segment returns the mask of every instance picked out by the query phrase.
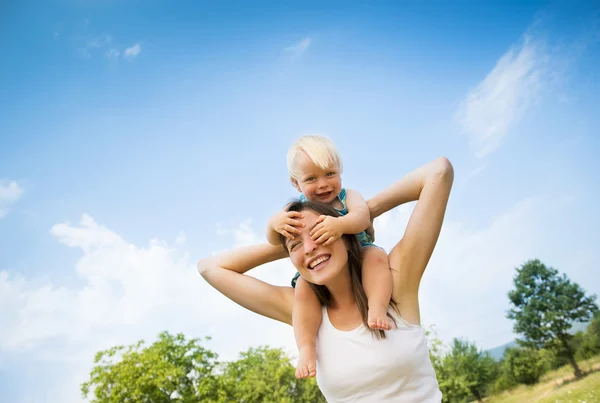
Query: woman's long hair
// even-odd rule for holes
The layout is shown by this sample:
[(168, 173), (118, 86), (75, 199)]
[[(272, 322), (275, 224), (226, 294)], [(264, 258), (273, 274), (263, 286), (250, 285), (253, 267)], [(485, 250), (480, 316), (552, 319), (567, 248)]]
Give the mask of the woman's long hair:
[[(385, 332), (380, 329), (371, 329), (368, 324), (368, 300), (362, 282), (362, 258), (361, 247), (356, 235), (345, 234), (341, 235), (346, 247), (348, 255), (347, 265), (350, 274), (351, 288), (364, 325), (368, 329), (379, 339), (386, 338)], [(339, 212), (329, 205), (323, 203), (306, 201), (307, 202), (295, 201), (287, 206), (286, 210), (298, 212), (309, 210), (319, 215), (324, 215), (336, 217), (340, 216)], [(308, 283), (312, 289), (313, 289), (322, 305), (329, 306), (332, 301), (332, 296), (327, 286)], [(397, 305), (393, 299), (390, 299), (390, 307), (399, 315), (399, 311)], [(388, 311), (387, 315), (394, 324), (397, 324), (395, 319)], [(285, 238), (281, 235), (281, 241), (285, 246)]]

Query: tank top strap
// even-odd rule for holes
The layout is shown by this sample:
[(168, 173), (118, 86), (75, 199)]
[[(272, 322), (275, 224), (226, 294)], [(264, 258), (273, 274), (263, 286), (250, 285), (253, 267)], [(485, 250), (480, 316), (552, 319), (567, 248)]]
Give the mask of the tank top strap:
[(342, 188), (339, 194), (338, 193), (338, 198), (341, 204), (342, 204), (342, 208), (340, 209), (335, 208), (340, 214), (344, 215), (348, 214), (348, 210), (347, 208), (346, 201), (347, 193), (345, 188)]

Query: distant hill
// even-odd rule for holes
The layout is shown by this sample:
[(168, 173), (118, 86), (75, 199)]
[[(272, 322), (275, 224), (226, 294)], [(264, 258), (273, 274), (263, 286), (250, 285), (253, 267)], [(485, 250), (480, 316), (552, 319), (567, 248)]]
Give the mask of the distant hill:
[(501, 360), (503, 358), (504, 352), (507, 348), (509, 348), (517, 346), (517, 342), (513, 340), (503, 345), (487, 350), (487, 353), (493, 358), (497, 361)]
[[(497, 347), (490, 349), (486, 350), (487, 353), (497, 361), (501, 360), (503, 358), (504, 352), (507, 348), (515, 347), (519, 344), (514, 340), (507, 343)], [(572, 326), (570, 333), (574, 334), (581, 331), (586, 331), (589, 322), (577, 322)]]

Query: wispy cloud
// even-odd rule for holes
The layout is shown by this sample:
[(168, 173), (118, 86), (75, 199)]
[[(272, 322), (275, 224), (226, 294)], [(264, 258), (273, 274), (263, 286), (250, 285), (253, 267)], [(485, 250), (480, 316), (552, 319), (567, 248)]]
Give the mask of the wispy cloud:
[(488, 75), (474, 88), (468, 92), (462, 101), (456, 116), (458, 121), (469, 137), (469, 143), (478, 158), (484, 157), (498, 148), (511, 129), (516, 125), (528, 109), (539, 100), (544, 90), (552, 78), (550, 66), (550, 55), (547, 51), (543, 42), (529, 35), (525, 35), (521, 43), (513, 46), (502, 56)]
[(103, 35), (77, 37), (74, 39), (78, 42), (83, 44), (79, 45), (76, 50), (76, 54), (80, 57), (86, 59), (90, 59), (93, 53), (108, 46), (113, 40), (112, 36), (105, 34), (101, 34)]
[(92, 38), (87, 41), (87, 47), (90, 48), (100, 48), (105, 46), (109, 44), (113, 40), (112, 36), (111, 36), (107, 34), (103, 34)]
[(117, 50), (113, 48), (108, 51), (105, 54), (107, 58), (108, 59), (112, 61), (116, 61), (119, 57), (120, 56), (120, 52)]
[(142, 50), (141, 45), (142, 44), (137, 43), (132, 46), (125, 49), (124, 53), (124, 57), (131, 59), (133, 59), (137, 57), (141, 51)]
[(20, 199), (24, 192), (23, 188), (15, 181), (10, 181), (0, 180), (0, 218), (4, 217), (8, 214), (9, 206), (15, 203)]
[(81, 36), (74, 38), (80, 45), (76, 48), (76, 53), (80, 58), (89, 59), (95, 55), (102, 54), (112, 63), (116, 62), (121, 58), (126, 58), (133, 61), (142, 51), (142, 47), (140, 43), (136, 43), (131, 46), (124, 49), (114, 40), (113, 36), (106, 34), (90, 36)]
[(311, 38), (307, 37), (303, 39), (292, 45), (288, 46), (283, 49), (283, 53), (288, 55), (294, 58), (300, 57), (309, 47), (311, 43)]

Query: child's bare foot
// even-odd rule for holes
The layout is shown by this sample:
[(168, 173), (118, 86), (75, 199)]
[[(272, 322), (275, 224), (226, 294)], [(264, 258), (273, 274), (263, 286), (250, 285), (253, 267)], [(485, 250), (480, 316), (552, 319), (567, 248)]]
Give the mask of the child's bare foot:
[(316, 351), (314, 347), (303, 347), (299, 349), (299, 357), (296, 372), (295, 374), (297, 379), (307, 378), (316, 376)]
[(368, 324), (371, 329), (391, 330), (392, 327), (390, 321), (387, 316), (387, 305), (385, 308), (373, 306), (368, 308)]

